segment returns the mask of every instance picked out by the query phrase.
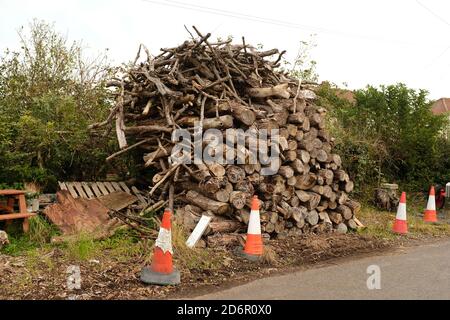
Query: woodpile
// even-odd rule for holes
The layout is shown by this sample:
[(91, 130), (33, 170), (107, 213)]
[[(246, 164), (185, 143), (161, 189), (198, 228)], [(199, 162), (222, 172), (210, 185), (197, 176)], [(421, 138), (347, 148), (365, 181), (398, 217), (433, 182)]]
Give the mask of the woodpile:
[(398, 185), (396, 184), (382, 183), (379, 188), (375, 189), (374, 198), (374, 202), (375, 206), (382, 210), (393, 211), (397, 209), (399, 202), (398, 189)]
[[(333, 152), (334, 140), (325, 129), (325, 109), (315, 104), (316, 97), (309, 84), (303, 84), (278, 69), (283, 53), (276, 49), (261, 51), (247, 44), (242, 37), (242, 44), (232, 44), (230, 40), (213, 42), (210, 34), (202, 34), (193, 26), (196, 36), (177, 47), (161, 49), (161, 54), (153, 57), (142, 44), (134, 63), (107, 84), (115, 88), (116, 102), (105, 122), (92, 125), (92, 129), (105, 126), (109, 129), (115, 127), (120, 151), (110, 156), (108, 160), (131, 150), (137, 150), (143, 154), (143, 165), (155, 172), (149, 192), (150, 202), (157, 203), (168, 200), (170, 206), (175, 206), (177, 216), (187, 229), (192, 229), (202, 214), (212, 215), (213, 219), (206, 234), (226, 234), (245, 229), (248, 223), (250, 199), (255, 193), (261, 201), (262, 232), (279, 238), (306, 233), (357, 228), (354, 218), (361, 206), (348, 197), (354, 186), (347, 173), (343, 170), (340, 156)], [(173, 163), (169, 158), (177, 142), (171, 138), (174, 130), (183, 128), (194, 132), (212, 128), (238, 136), (238, 129), (259, 131), (279, 129), (280, 168), (276, 174), (263, 176), (262, 171), (271, 164), (263, 161), (251, 163), (247, 154), (251, 138), (246, 138), (244, 148), (223, 147), (227, 153), (232, 152), (235, 163)], [(145, 61), (138, 62), (144, 50), (146, 54)], [(203, 145), (208, 138), (203, 136)], [(210, 239), (217, 242), (217, 236)]]

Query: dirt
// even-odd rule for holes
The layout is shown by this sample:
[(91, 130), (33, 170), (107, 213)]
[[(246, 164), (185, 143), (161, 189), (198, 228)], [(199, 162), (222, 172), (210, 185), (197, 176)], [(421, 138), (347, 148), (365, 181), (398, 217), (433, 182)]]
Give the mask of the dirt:
[[(80, 262), (68, 260), (57, 248), (45, 255), (33, 258), (23, 256), (15, 257), (0, 255), (0, 299), (151, 299), (189, 297), (215, 290), (247, 282), (253, 279), (289, 271), (298, 268), (311, 267), (318, 263), (333, 259), (383, 251), (392, 247), (394, 243), (356, 234), (339, 235), (335, 234), (325, 234), (323, 235), (312, 235), (271, 241), (267, 247), (272, 257), (269, 262), (250, 262), (234, 255), (231, 250), (207, 250), (212, 259), (220, 260), (219, 266), (210, 269), (200, 268), (181, 268), (182, 282), (179, 286), (162, 287), (142, 284), (139, 279), (139, 273), (146, 262), (141, 256), (122, 262), (108, 257), (100, 259)], [(71, 265), (79, 266), (81, 277), (81, 290), (68, 290), (67, 285), (68, 274), (66, 269)]]
[[(68, 260), (58, 248), (44, 255), (32, 258), (24, 256), (14, 257), (0, 254), (0, 299), (145, 299), (178, 298), (191, 297), (245, 283), (258, 278), (314, 267), (320, 264), (338, 260), (354, 258), (364, 255), (374, 255), (404, 246), (418, 245), (437, 239), (432, 237), (398, 237), (393, 240), (385, 240), (355, 233), (343, 235), (329, 234), (303, 236), (281, 240), (271, 240), (266, 247), (271, 259), (259, 262), (250, 262), (234, 255), (230, 248), (219, 249), (206, 249), (210, 260), (220, 262), (210, 268), (180, 266), (175, 258), (175, 265), (181, 269), (182, 284), (175, 286), (163, 286), (145, 285), (138, 280), (141, 269), (148, 263), (143, 256), (137, 256), (125, 261), (119, 261), (104, 254), (100, 260), (78, 261)], [(81, 277), (81, 290), (69, 290), (67, 286), (68, 273), (67, 268), (72, 265), (79, 266)]]

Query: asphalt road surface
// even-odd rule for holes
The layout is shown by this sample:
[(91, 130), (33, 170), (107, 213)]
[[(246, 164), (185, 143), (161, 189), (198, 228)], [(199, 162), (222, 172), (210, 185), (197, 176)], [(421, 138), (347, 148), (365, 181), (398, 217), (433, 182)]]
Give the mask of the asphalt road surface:
[(332, 265), (297, 272), (284, 275), (260, 279), (247, 284), (231, 288), (226, 290), (197, 297), (197, 299), (350, 299), (450, 299), (450, 241), (446, 240), (417, 247), (404, 248), (388, 254), (340, 262)]

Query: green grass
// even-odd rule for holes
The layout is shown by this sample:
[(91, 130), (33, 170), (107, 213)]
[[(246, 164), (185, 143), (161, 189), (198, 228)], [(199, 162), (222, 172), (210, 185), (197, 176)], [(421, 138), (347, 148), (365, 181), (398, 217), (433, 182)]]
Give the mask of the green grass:
[[(446, 223), (435, 224), (425, 223), (421, 215), (425, 208), (426, 203), (422, 195), (418, 194), (411, 194), (407, 200), (407, 215), (409, 236), (450, 236), (450, 225)], [(362, 234), (366, 234), (385, 239), (394, 239), (399, 236), (391, 231), (395, 220), (396, 212), (382, 211), (369, 205), (364, 205), (361, 211), (358, 215), (358, 219), (367, 227), (360, 231)]]
[(3, 247), (0, 251), (2, 253), (13, 256), (17, 256), (29, 251), (37, 248), (38, 246), (37, 244), (30, 242), (30, 240), (26, 237), (16, 237), (9, 235), (9, 238), (10, 244)]
[(223, 256), (220, 252), (208, 250), (197, 248), (191, 248), (187, 247), (186, 242), (187, 239), (185, 230), (177, 224), (173, 222), (172, 227), (172, 241), (174, 253), (174, 258), (179, 268), (188, 270), (191, 269), (216, 269), (223, 265)]
[(71, 260), (83, 261), (87, 260), (92, 259), (98, 255), (99, 250), (98, 246), (90, 235), (81, 233), (75, 239), (71, 240), (66, 243), (60, 245), (66, 257)]
[(42, 216), (39, 215), (29, 219), (30, 226), (30, 230), (26, 236), (31, 242), (39, 244), (45, 244), (49, 242), (52, 237), (58, 234), (58, 230), (55, 225), (52, 224)]
[(112, 258), (120, 262), (125, 262), (136, 257), (147, 257), (150, 253), (149, 247), (153, 246), (153, 241), (146, 241), (139, 239), (137, 235), (132, 231), (123, 230), (118, 232), (113, 236), (104, 240), (98, 242), (98, 246), (100, 251), (100, 255), (107, 256)]
[(118, 231), (115, 235), (103, 240), (94, 240), (90, 234), (80, 234), (73, 239), (65, 243), (58, 245), (67, 259), (78, 261), (84, 261), (92, 259), (101, 259), (106, 258), (115, 260), (121, 262), (125, 262), (148, 254), (146, 247), (147, 242), (140, 240), (133, 231), (127, 230)]
[(7, 228), (10, 244), (3, 247), (0, 251), (1, 253), (13, 256), (26, 256), (31, 264), (35, 263), (47, 253), (54, 249), (59, 249), (62, 253), (64, 257), (70, 260), (83, 261), (105, 257), (111, 258), (119, 261), (124, 262), (140, 255), (146, 255), (148, 250), (144, 249), (147, 243), (140, 241), (139, 237), (132, 231), (128, 230), (118, 231), (115, 235), (103, 240), (94, 240), (91, 235), (82, 233), (67, 242), (55, 244), (50, 243), (50, 239), (58, 233), (57, 229), (44, 218), (38, 215), (30, 220), (30, 231), (26, 234), (23, 233), (20, 221), (16, 221)]
[(17, 256), (28, 252), (28, 251), (40, 248), (49, 247), (49, 242), (51, 237), (58, 234), (56, 227), (49, 222), (43, 217), (39, 215), (29, 219), (30, 229), (28, 233), (24, 235), (22, 228), (22, 220), (13, 220), (11, 224), (6, 229), (9, 238), (10, 244), (2, 248), (0, 252), (13, 256)]

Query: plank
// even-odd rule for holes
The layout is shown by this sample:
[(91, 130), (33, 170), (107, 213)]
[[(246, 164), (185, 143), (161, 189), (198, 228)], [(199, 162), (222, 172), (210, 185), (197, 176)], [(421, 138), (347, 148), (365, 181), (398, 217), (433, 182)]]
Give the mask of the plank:
[(104, 182), (98, 182), (96, 183), (99, 188), (103, 194), (104, 195), (110, 194), (109, 193), (109, 191), (108, 191), (103, 183)]
[(143, 205), (147, 206), (148, 204), (144, 197), (143, 197), (138, 189), (134, 186), (132, 186), (131, 189), (136, 196), (137, 196), (139, 200)]
[(99, 188), (95, 182), (91, 183), (90, 182), (90, 186), (94, 193), (96, 197), (101, 197), (103, 195)]
[(68, 190), (67, 187), (64, 182), (62, 182), (58, 181), (59, 186), (61, 190)]
[(85, 198), (86, 199), (88, 198), (82, 187), (81, 183), (79, 182), (75, 182), (73, 183), (75, 188), (79, 194), (81, 198)]
[(193, 248), (201, 237), (205, 231), (208, 226), (208, 225), (211, 220), (211, 216), (202, 215), (201, 219), (199, 221), (189, 237), (186, 242), (186, 244), (189, 248)]
[(119, 184), (125, 192), (131, 194), (131, 192), (127, 185), (123, 182), (119, 182)]
[(75, 190), (73, 184), (74, 183), (68, 182), (65, 183), (69, 192), (72, 197), (76, 199), (77, 198), (79, 198), (79, 196)]
[(115, 190), (113, 186), (112, 186), (110, 182), (104, 182), (105, 187), (108, 189), (109, 193), (111, 193), (115, 192)]
[(85, 192), (89, 199), (91, 199), (95, 197), (95, 196), (90, 187), (89, 188), (89, 184), (85, 182), (81, 182), (81, 184)]
[(6, 189), (5, 189), (4, 190), (0, 190), (0, 195), (18, 195), (25, 194), (25, 191), (23, 190)]
[(138, 199), (136, 196), (128, 194), (127, 193), (122, 191), (118, 191), (118, 192), (111, 193), (107, 195), (99, 197), (98, 199), (103, 205), (112, 210), (114, 210), (118, 211), (123, 209), (127, 207), (137, 201)]
[(116, 191), (122, 191), (122, 189), (121, 189), (119, 184), (116, 182), (111, 182), (111, 184), (115, 190)]
[(19, 219), (23, 218), (27, 218), (31, 217), (36, 216), (36, 213), (12, 213), (10, 214), (1, 214), (0, 217), (0, 221), (4, 220)]
[(105, 228), (110, 220), (108, 213), (110, 209), (106, 207), (97, 199), (89, 199), (79, 198), (75, 199), (69, 195), (69, 191), (57, 191), (57, 201), (56, 203), (45, 208), (44, 213), (50, 220), (53, 223), (61, 230), (63, 235), (72, 234), (78, 234), (82, 232), (90, 233)]

